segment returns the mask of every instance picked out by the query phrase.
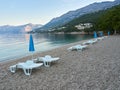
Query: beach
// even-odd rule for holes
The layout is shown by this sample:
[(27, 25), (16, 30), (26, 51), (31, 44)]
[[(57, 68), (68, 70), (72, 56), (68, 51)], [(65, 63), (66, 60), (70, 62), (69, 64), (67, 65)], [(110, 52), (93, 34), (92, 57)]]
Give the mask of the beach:
[(26, 76), (23, 71), (23, 70), (20, 69), (15, 72), (17, 73), (11, 73), (9, 70), (9, 66), (31, 59), (31, 56), (24, 57), (22, 58), (7, 62), (0, 63), (0, 90), (120, 90), (120, 36), (118, 35), (109, 36), (103, 40), (99, 41), (93, 45), (89, 45), (88, 48), (83, 51), (69, 51), (66, 49), (70, 47), (77, 44), (81, 44), (83, 41), (78, 42), (66, 45), (62, 47), (51, 50), (41, 53), (36, 53), (34, 54), (34, 58), (41, 57), (41, 56), (50, 55), (54, 57), (58, 57), (61, 59), (51, 64), (51, 67), (47, 67), (43, 66), (38, 69), (33, 69), (31, 76)]

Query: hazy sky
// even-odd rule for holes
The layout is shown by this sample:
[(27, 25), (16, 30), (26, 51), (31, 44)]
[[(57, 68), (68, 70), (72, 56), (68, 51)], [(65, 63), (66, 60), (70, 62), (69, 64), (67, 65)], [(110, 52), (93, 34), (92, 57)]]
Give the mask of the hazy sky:
[(71, 10), (75, 10), (77, 9), (93, 3), (95, 2), (110, 1), (115, 1), (113, 0), (0, 0), (0, 26), (3, 25), (9, 24), (10, 25), (20, 25), (28, 23), (41, 24), (45, 24), (51, 20), (53, 18), (58, 17), (63, 14)]

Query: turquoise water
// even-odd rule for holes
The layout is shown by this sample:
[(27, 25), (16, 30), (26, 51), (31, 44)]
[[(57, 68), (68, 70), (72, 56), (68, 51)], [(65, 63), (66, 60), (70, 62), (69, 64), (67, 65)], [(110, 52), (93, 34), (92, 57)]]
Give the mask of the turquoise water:
[[(0, 62), (3, 61), (14, 60), (14, 59), (29, 55), (32, 54), (28, 51), (29, 41), (29, 34), (0, 34)], [(36, 33), (38, 34), (33, 34), (33, 38), (35, 47), (35, 52), (41, 52), (53, 49), (54, 48), (60, 47), (60, 46), (71, 43), (83, 40), (92, 38), (92, 36), (91, 35), (87, 35), (73, 34), (44, 34)]]

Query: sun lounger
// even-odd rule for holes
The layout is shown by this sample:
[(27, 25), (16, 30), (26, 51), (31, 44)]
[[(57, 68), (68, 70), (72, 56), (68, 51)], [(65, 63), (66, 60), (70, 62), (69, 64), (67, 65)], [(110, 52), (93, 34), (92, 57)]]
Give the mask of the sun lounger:
[(104, 38), (107, 38), (109, 36), (104, 36)]
[(103, 40), (104, 38), (105, 37), (101, 37), (97, 38), (97, 40)]
[(94, 40), (89, 40), (85, 42), (83, 42), (83, 45), (92, 44), (96, 43), (97, 41), (97, 39), (92, 39)]
[(88, 47), (87, 45), (77, 45), (73, 46), (67, 49), (72, 51), (73, 50), (78, 50), (76, 51), (81, 50), (82, 50)]
[(52, 62), (56, 61), (60, 59), (59, 57), (54, 58), (49, 55), (44, 56), (46, 57), (40, 57), (39, 56), (38, 61), (42, 61), (43, 62), (45, 67), (50, 67), (51, 63)]
[(32, 71), (32, 69), (37, 68), (43, 65), (43, 63), (34, 63), (33, 61), (29, 60), (28, 61), (16, 64), (17, 65), (10, 66), (10, 71), (13, 73), (15, 73), (16, 69), (23, 69), (23, 70), (26, 76), (27, 75), (31, 75)]

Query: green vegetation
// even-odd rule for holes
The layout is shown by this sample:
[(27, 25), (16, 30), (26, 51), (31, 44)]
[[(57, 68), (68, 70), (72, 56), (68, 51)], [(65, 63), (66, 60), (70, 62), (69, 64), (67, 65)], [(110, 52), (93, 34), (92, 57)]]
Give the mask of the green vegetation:
[(99, 17), (104, 14), (105, 11), (104, 10), (102, 11), (97, 12), (84, 15), (81, 16), (75, 19), (74, 19), (68, 23), (63, 26), (67, 28), (61, 30), (61, 31), (68, 32), (80, 31), (82, 30), (79, 30), (74, 26), (79, 24), (82, 23), (92, 23), (93, 25), (93, 27), (88, 29), (84, 29), (84, 31), (89, 33), (90, 32), (95, 31), (95, 26)]
[(98, 21), (96, 27), (100, 30), (102, 30), (106, 32), (107, 31), (109, 31), (113, 33), (113, 32), (116, 33), (120, 33), (120, 5), (119, 5), (117, 6), (116, 6), (112, 8), (111, 8), (104, 13), (105, 14), (101, 16)]
[(109, 31), (113, 33), (114, 32), (120, 33), (120, 5), (116, 6), (106, 10), (102, 10), (97, 12), (84, 15), (77, 18), (64, 25), (63, 27), (67, 27), (60, 30), (57, 30), (57, 27), (56, 29), (59, 33), (59, 31), (68, 32), (81, 31), (79, 30), (75, 27), (75, 26), (81, 23), (90, 23), (94, 26), (93, 27), (85, 29), (84, 30), (84, 31), (90, 33), (88, 32), (98, 31), (102, 31), (107, 32)]
[(101, 11), (93, 13), (92, 13), (81, 16), (71, 21), (64, 26), (68, 26), (75, 25), (82, 23), (96, 23), (96, 20), (102, 15), (104, 15), (102, 14), (106, 11)]
[(76, 32), (80, 32), (79, 31), (75, 26), (71, 25), (71, 26), (65, 28), (58, 31), (69, 32), (74, 32), (72, 31)]

